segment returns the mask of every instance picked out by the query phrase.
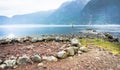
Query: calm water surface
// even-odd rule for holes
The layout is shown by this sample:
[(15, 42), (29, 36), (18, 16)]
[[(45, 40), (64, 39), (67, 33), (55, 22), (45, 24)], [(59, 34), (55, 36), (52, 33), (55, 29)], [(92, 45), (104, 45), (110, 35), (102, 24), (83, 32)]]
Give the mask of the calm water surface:
[(4, 26), (1, 26), (0, 29), (0, 37), (4, 37), (10, 34), (14, 34), (16, 37), (19, 36), (36, 35), (34, 34), (63, 34), (76, 33), (80, 32), (89, 28), (91, 28), (99, 32), (108, 32), (114, 35), (115, 36), (116, 36), (120, 37), (120, 26), (118, 25), (119, 26), (115, 25), (111, 26), (113, 25), (110, 25), (106, 26), (108, 25), (105, 26), (101, 25), (95, 25), (91, 26), (85, 25), (74, 25), (73, 27), (70, 25), (63, 26), (65, 25), (61, 26), (48, 26), (50, 25), (46, 26), (38, 26), (40, 25), (36, 26), (28, 26), (22, 25), (24, 26), (17, 26), (11, 27), (13, 26), (6, 26), (8, 27)]

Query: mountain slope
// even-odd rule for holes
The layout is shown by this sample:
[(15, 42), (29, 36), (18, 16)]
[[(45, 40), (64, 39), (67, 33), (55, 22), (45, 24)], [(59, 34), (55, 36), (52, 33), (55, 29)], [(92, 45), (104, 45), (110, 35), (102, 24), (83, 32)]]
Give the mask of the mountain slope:
[(15, 24), (37, 24), (42, 23), (40, 24), (44, 23), (45, 18), (49, 16), (53, 11), (43, 11), (41, 12), (32, 13), (28, 14), (20, 15), (16, 15), (12, 17), (10, 23)]
[(53, 11), (40, 12), (28, 14), (21, 15), (17, 15), (13, 16), (11, 20), (10, 19), (10, 23), (17, 24), (27, 24), (25, 23), (34, 24), (69, 24), (74, 23), (78, 24), (79, 22), (78, 23), (80, 13), (83, 7), (84, 7), (88, 0), (85, 2), (82, 0), (72, 0), (74, 1), (70, 1), (66, 2), (63, 4), (57, 9)]
[(57, 9), (53, 11), (46, 11), (33, 13), (20, 15), (16, 15), (14, 16), (10, 19), (6, 17), (2, 16), (0, 18), (0, 23), (2, 24), (6, 23), (13, 24), (86, 24), (84, 25), (89, 24), (90, 19), (92, 22), (92, 24), (120, 24), (120, 0), (89, 0), (91, 1), (87, 0), (71, 0), (73, 1), (69, 1), (64, 3)]
[(83, 23), (84, 24), (89, 22), (90, 18), (92, 18), (92, 20), (91, 20), (93, 24), (120, 24), (120, 0), (91, 0), (84, 8), (80, 16), (81, 23)]
[(61, 7), (59, 8), (51, 15), (48, 17), (50, 18), (48, 22), (52, 23), (63, 24), (71, 24), (72, 23), (79, 24), (78, 20), (79, 22), (79, 16), (83, 7), (84, 7), (86, 3), (82, 0), (75, 0), (73, 1), (67, 2), (61, 5)]
[(0, 16), (0, 25), (7, 24), (9, 22), (9, 18), (4, 16)]

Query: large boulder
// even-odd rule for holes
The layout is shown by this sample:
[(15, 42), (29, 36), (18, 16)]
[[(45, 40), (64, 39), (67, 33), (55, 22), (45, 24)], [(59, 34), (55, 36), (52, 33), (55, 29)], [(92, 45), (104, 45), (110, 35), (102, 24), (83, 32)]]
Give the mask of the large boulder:
[(63, 59), (67, 57), (68, 55), (69, 54), (65, 51), (60, 51), (57, 53), (57, 57)]
[(41, 62), (42, 60), (41, 56), (37, 54), (32, 57), (32, 61), (37, 62)]
[(73, 47), (69, 47), (67, 49), (66, 47), (66, 51), (70, 54), (67, 55), (73, 56), (75, 53), (75, 52)]
[(16, 65), (16, 60), (7, 60), (3, 62), (5, 63), (7, 67), (12, 67)]
[(23, 56), (18, 58), (17, 63), (17, 64), (21, 64), (26, 63), (31, 61), (29, 57), (25, 55)]
[(79, 39), (73, 38), (71, 41), (71, 45), (74, 46), (80, 47), (81, 45), (79, 41), (77, 40)]

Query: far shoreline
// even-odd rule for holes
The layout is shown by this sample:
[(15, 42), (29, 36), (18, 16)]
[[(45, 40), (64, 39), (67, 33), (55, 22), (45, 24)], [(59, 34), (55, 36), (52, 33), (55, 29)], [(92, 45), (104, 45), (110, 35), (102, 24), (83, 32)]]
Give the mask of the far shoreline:
[(104, 27), (102, 26), (107, 27), (120, 27), (120, 25), (111, 24), (107, 24), (103, 25), (104, 24), (100, 25), (57, 25), (51, 24), (47, 25), (39, 24), (12, 24), (10, 25), (0, 25), (0, 28), (9, 28), (7, 27), (11, 28), (9, 27), (16, 28), (25, 28), (38, 27), (73, 27), (71, 26), (78, 27), (82, 26), (91, 27), (102, 27), (100, 26)]

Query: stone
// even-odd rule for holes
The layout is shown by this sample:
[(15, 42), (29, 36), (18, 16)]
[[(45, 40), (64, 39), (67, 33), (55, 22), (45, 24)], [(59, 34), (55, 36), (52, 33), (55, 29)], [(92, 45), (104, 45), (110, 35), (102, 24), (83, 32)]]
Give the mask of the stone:
[(3, 62), (0, 58), (0, 64)]
[(57, 61), (57, 58), (53, 56), (42, 56), (42, 60), (45, 61)]
[(83, 52), (87, 52), (88, 50), (88, 48), (84, 46), (82, 47), (80, 47), (79, 50)]
[(113, 36), (109, 33), (104, 33), (105, 37), (106, 35), (106, 38), (110, 39), (113, 39)]
[(79, 50), (78, 53), (78, 54), (82, 54), (83, 52)]
[(17, 63), (20, 64), (26, 63), (31, 61), (29, 57), (25, 55), (23, 56), (18, 58)]
[(11, 56), (10, 59), (12, 60), (16, 60), (18, 58), (14, 56)]
[(32, 38), (33, 37), (27, 36), (25, 38), (24, 36), (24, 41), (30, 41)]
[(68, 57), (69, 59), (73, 59), (73, 57)]
[(0, 70), (4, 70), (7, 66), (6, 64), (1, 64), (0, 66)]
[(47, 39), (45, 40), (50, 41), (54, 41), (56, 39), (53, 37), (47, 37)]
[(66, 38), (68, 37), (64, 38), (63, 37), (63, 41), (67, 41), (70, 42), (70, 38)]
[(59, 37), (57, 37), (54, 39), (58, 42), (63, 40), (63, 38), (58, 36)]
[(43, 41), (43, 38), (38, 38), (38, 41), (41, 42)]
[(23, 43), (24, 42), (24, 38), (19, 38), (16, 40), (20, 43)]
[(56, 57), (52, 56), (48, 56), (47, 59), (47, 61), (57, 61), (58, 59)]
[(47, 56), (42, 56), (42, 61), (47, 61)]
[(118, 63), (117, 68), (120, 69), (120, 64), (119, 65)]
[(42, 60), (41, 56), (37, 54), (32, 57), (32, 61), (37, 62), (41, 62)]
[(57, 53), (57, 57), (63, 59), (67, 57), (68, 55), (69, 54), (65, 51), (60, 51)]
[(15, 69), (19, 66), (16, 65), (12, 67), (14, 68)]
[(72, 47), (74, 48), (74, 52), (77, 53), (79, 48), (80, 47)]
[(5, 63), (7, 67), (12, 67), (16, 65), (16, 60), (7, 60), (3, 62)]
[(73, 47), (69, 47), (65, 50), (70, 54), (68, 55), (72, 56), (76, 53), (75, 52)]
[(40, 63), (36, 66), (41, 67), (45, 66), (44, 65), (43, 63)]
[(78, 54), (78, 56), (81, 56), (81, 54)]
[(29, 46), (23, 46), (27, 48), (26, 49), (30, 50), (34, 50), (32, 49), (36, 46), (32, 45), (27, 45)]
[(34, 43), (38, 41), (38, 38), (35, 38), (35, 37), (31, 39), (31, 42)]
[(12, 41), (13, 40), (8, 38), (5, 40), (7, 43), (11, 43)]
[(80, 47), (81, 45), (78, 40), (79, 39), (73, 38), (71, 41), (71, 45), (74, 46)]

